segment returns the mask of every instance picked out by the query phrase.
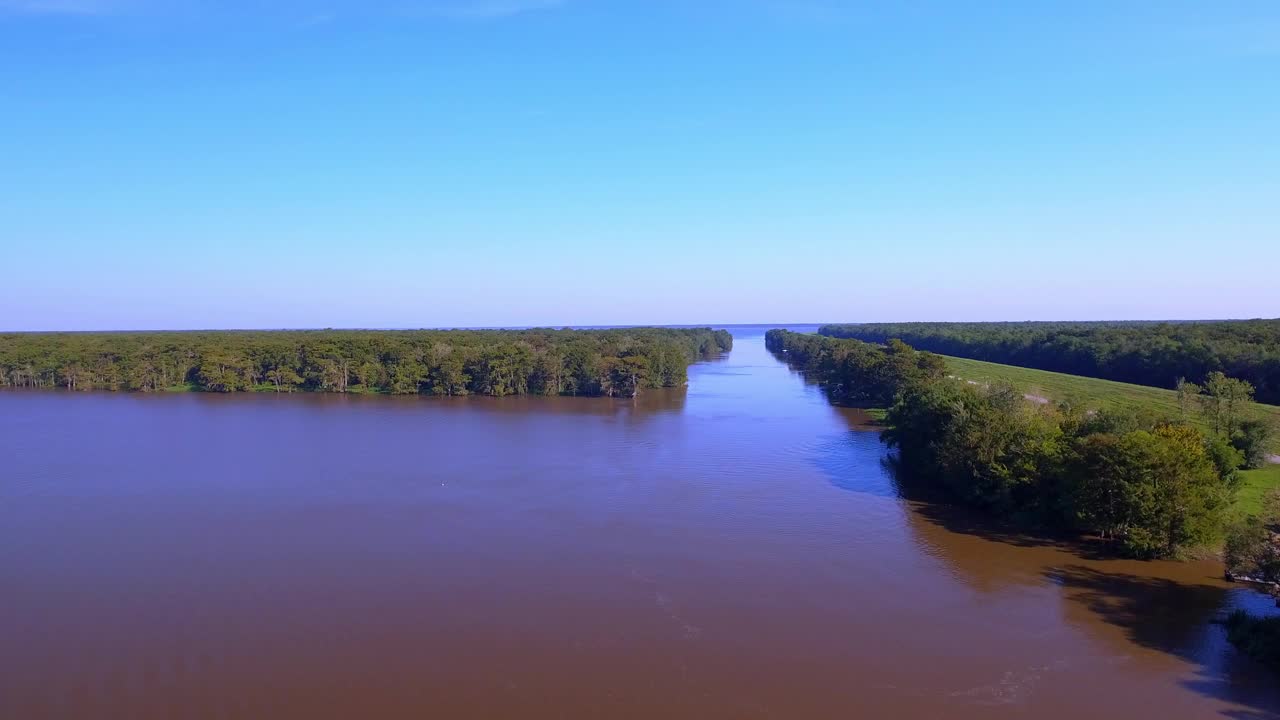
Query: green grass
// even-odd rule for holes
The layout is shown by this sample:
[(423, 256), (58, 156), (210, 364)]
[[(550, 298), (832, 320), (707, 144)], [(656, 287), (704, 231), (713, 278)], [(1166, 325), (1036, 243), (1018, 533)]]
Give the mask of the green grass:
[[(1075, 405), (1093, 409), (1108, 409), (1150, 413), (1175, 418), (1181, 416), (1176, 393), (1171, 390), (946, 356), (950, 372), (962, 379), (982, 383), (1007, 381), (1026, 393), (1046, 398), (1053, 402), (1065, 400)], [(1280, 487), (1280, 465), (1272, 465), (1262, 469), (1242, 472), (1243, 484), (1237, 498), (1237, 510), (1244, 513), (1257, 513), (1260, 509), (1262, 496), (1269, 489)], [(1277, 429), (1270, 451), (1280, 455), (1280, 406), (1252, 404), (1246, 415), (1270, 421)], [(1207, 431), (1209, 426), (1194, 413), (1189, 420)]]
[[(984, 383), (1007, 381), (1027, 393), (1043, 397), (1055, 402), (1064, 400), (1091, 409), (1107, 409), (1154, 413), (1160, 416), (1176, 418), (1181, 416), (1176, 393), (1171, 390), (1012, 366), (946, 356), (951, 373), (963, 379)], [(1254, 404), (1246, 412), (1247, 416), (1267, 420), (1275, 427), (1280, 430), (1280, 406)], [(1189, 420), (1203, 429), (1208, 427), (1193, 409)], [(1280, 431), (1272, 442), (1272, 451), (1280, 454)]]
[(1280, 465), (1271, 465), (1261, 469), (1241, 472), (1242, 484), (1237, 494), (1236, 503), (1236, 509), (1243, 514), (1257, 514), (1261, 511), (1262, 497), (1268, 490), (1280, 488)]

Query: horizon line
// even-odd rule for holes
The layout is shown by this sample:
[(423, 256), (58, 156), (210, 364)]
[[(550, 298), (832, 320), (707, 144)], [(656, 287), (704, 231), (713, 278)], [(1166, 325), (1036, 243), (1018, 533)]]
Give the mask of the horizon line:
[(558, 330), (595, 330), (649, 328), (735, 328), (846, 325), (958, 324), (1009, 324), (1102, 323), (1207, 323), (1230, 322), (1276, 322), (1280, 317), (1254, 317), (1188, 319), (1182, 318), (1081, 319), (1027, 320), (909, 320), (887, 321), (712, 323), (568, 324), (510, 325), (454, 326), (449, 325), (384, 327), (364, 326), (335, 327), (331, 326), (295, 327), (239, 327), (207, 328), (100, 329), (0, 330), (0, 335), (35, 334), (193, 333), (210, 332), (267, 332), (386, 331), (392, 332), (437, 331)]

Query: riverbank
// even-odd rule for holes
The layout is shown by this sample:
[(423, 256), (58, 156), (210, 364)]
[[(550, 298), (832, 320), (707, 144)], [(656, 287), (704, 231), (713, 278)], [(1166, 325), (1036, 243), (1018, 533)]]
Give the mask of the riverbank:
[[(980, 383), (1008, 382), (1027, 394), (1055, 402), (1065, 401), (1083, 408), (1179, 417), (1184, 416), (1175, 391), (1157, 388), (948, 356), (943, 356), (951, 373), (968, 381)], [(1273, 464), (1265, 468), (1241, 471), (1241, 485), (1234, 503), (1234, 512), (1238, 515), (1255, 514), (1261, 509), (1261, 498), (1269, 490), (1280, 487), (1280, 455), (1269, 456)], [(1253, 403), (1243, 413), (1247, 418), (1265, 420), (1280, 429), (1280, 407)], [(1204, 431), (1209, 430), (1208, 423), (1193, 412), (1188, 412), (1184, 419)], [(1276, 432), (1270, 444), (1272, 452), (1280, 451), (1280, 432)]]
[(1062, 406), (1027, 398), (1027, 390), (999, 377), (965, 378), (944, 358), (893, 340), (884, 345), (772, 329), (765, 338), (769, 349), (823, 387), (831, 403), (859, 407), (892, 406), (884, 420), (886, 441), (898, 450), (899, 476), (922, 492), (980, 510), (998, 521), (1015, 523), (1034, 533), (1078, 533), (1111, 539), (1118, 553), (1141, 558), (1179, 556), (1218, 544), (1237, 513), (1233, 511), (1237, 472), (1245, 459), (1225, 438), (1155, 413), (1092, 406), (1083, 397)]

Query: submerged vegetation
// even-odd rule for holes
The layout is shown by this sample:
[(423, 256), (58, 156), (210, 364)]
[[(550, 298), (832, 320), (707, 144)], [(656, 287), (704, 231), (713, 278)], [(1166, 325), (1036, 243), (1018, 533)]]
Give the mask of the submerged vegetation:
[(1280, 616), (1258, 617), (1238, 609), (1226, 618), (1227, 638), (1243, 652), (1280, 672)]
[(0, 387), (91, 389), (143, 392), (185, 390), (216, 392), (261, 391), (371, 392), (399, 394), (467, 395), (500, 396), (518, 394), (616, 396), (634, 396), (645, 388), (676, 387), (686, 383), (689, 363), (732, 349), (732, 336), (726, 331), (709, 329), (629, 328), (594, 330), (425, 330), (403, 331), (361, 330), (79, 333), (20, 333), (0, 335)]
[[(1033, 402), (1008, 383), (978, 384), (947, 376), (945, 360), (893, 340), (883, 345), (771, 330), (768, 346), (824, 385), (835, 403), (867, 402), (888, 404), (885, 439), (898, 449), (903, 478), (928, 491), (1035, 530), (1091, 533), (1111, 540), (1123, 554), (1140, 557), (1169, 557), (1189, 548), (1213, 544), (1222, 538), (1245, 458), (1226, 429), (1238, 427), (1245, 400), (1232, 385), (1233, 403), (1205, 403), (1218, 413), (1219, 433), (1206, 433), (1182, 419)], [(867, 391), (849, 391), (848, 382), (867, 382)]]
[(1214, 371), (1252, 384), (1259, 402), (1280, 405), (1280, 319), (1200, 322), (1036, 322), (847, 324), (822, 326), (818, 334), (880, 344), (897, 338), (919, 349), (952, 356), (1173, 389), (1181, 378), (1203, 384)]

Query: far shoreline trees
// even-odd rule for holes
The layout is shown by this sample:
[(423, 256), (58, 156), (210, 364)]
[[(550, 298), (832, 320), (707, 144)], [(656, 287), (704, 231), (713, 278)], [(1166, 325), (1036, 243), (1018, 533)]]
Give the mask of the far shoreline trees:
[(818, 334), (880, 344), (896, 337), (918, 349), (958, 357), (1172, 389), (1180, 378), (1203, 385), (1214, 371), (1252, 384), (1258, 402), (1280, 405), (1280, 320), (1255, 320), (1172, 322), (1031, 322), (879, 323), (823, 325)]
[(64, 333), (0, 333), (0, 387), (110, 391), (306, 392), (501, 396), (522, 394), (632, 397), (647, 388), (678, 387), (686, 383), (688, 364), (732, 349), (732, 336), (727, 331), (704, 328), (627, 328), (595, 330), (444, 330), (388, 331), (365, 330)]

